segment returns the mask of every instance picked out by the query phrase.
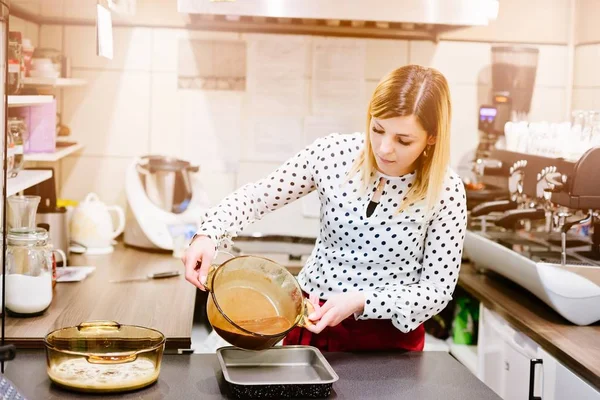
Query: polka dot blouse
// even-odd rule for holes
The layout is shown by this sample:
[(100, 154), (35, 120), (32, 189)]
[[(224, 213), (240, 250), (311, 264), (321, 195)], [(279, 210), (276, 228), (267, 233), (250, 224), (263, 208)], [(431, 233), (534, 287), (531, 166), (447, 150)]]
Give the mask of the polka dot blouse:
[[(432, 212), (426, 213), (424, 200), (411, 205), (402, 212), (398, 212), (400, 203), (412, 185), (415, 175), (411, 173), (398, 177), (387, 176), (376, 171), (364, 192), (357, 176), (348, 178), (347, 174), (364, 143), (363, 134), (358, 133), (351, 135), (333, 134), (317, 140), (288, 161), (269, 176), (257, 182), (245, 185), (227, 197), (218, 205), (208, 211), (198, 234), (207, 235), (219, 244), (240, 233), (244, 227), (266, 214), (316, 190), (321, 201), (320, 230), (313, 252), (297, 278), (305, 293), (317, 294), (322, 300), (338, 293), (361, 291), (365, 296), (364, 311), (354, 317), (358, 319), (391, 319), (395, 327), (403, 332), (411, 331), (444, 308), (450, 300), (457, 282), (466, 225), (466, 198), (462, 181), (456, 173), (448, 171), (440, 198)], [(368, 213), (367, 208), (378, 186), (383, 187), (377, 206)]]

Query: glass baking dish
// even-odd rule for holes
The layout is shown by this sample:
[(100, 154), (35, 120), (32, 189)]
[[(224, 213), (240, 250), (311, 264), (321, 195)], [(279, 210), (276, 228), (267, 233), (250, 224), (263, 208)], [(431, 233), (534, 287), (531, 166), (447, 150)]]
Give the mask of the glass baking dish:
[(148, 328), (130, 325), (122, 325), (113, 321), (93, 321), (81, 323), (77, 326), (58, 329), (46, 335), (44, 342), (46, 350), (47, 370), (50, 379), (59, 386), (77, 391), (88, 392), (118, 392), (138, 389), (151, 384), (158, 379), (162, 357), (165, 345), (165, 337), (161, 332)]

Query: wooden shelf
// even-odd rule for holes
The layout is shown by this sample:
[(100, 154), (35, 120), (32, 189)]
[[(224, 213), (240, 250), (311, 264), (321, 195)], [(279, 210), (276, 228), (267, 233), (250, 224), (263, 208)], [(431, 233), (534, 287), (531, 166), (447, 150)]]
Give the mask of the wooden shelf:
[(38, 105), (51, 103), (54, 99), (54, 97), (50, 95), (8, 95), (8, 107), (17, 107)]
[(82, 149), (84, 145), (77, 143), (75, 143), (68, 146), (62, 146), (58, 145), (62, 142), (57, 142), (57, 147), (55, 152), (51, 153), (34, 153), (24, 154), (25, 161), (40, 162), (54, 162), (59, 160)]
[(16, 178), (7, 178), (7, 196), (11, 196), (46, 180), (52, 177), (52, 170), (29, 170), (25, 169), (25, 170), (20, 171)]
[(62, 87), (73, 87), (86, 85), (87, 83), (85, 80), (76, 78), (57, 78), (35, 77), (27, 77), (23, 79), (26, 86), (46, 86), (59, 88)]

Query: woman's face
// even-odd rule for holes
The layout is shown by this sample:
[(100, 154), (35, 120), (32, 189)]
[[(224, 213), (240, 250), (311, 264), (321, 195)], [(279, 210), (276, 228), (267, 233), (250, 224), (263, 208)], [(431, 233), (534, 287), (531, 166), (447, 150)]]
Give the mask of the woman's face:
[(427, 145), (433, 145), (435, 142), (435, 138), (427, 133), (413, 115), (408, 116), (398, 117), (386, 119), (381, 119), (371, 118), (369, 138), (376, 162), (378, 170), (386, 175), (395, 176), (400, 176), (412, 172), (416, 161), (423, 152)]

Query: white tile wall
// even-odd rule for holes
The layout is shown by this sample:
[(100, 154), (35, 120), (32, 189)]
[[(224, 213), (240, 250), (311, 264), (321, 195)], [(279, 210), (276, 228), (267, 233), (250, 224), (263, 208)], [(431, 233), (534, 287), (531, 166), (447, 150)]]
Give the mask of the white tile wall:
[[(64, 27), (60, 25), (42, 25), (40, 28), (39, 39), (40, 37), (40, 46), (43, 47), (53, 48), (58, 50), (62, 50), (63, 44), (62, 45)], [(65, 53), (66, 56), (70, 56), (70, 54)]]
[(147, 153), (149, 149), (150, 99), (150, 73), (137, 71), (87, 70), (73, 70), (73, 76), (85, 79), (89, 82), (84, 87), (65, 90), (63, 99), (64, 121), (71, 129), (73, 138), (84, 144), (83, 154), (101, 156), (136, 156)]
[(25, 29), (26, 21), (17, 17), (11, 16), (10, 15), (9, 22), (9, 27), (10, 31), (18, 31), (20, 32), (25, 33)]
[(63, 164), (61, 170), (61, 197), (81, 201), (90, 192), (94, 192), (98, 194), (102, 201), (109, 205), (117, 204), (123, 207), (126, 205), (125, 182), (125, 173), (133, 159), (129, 158), (102, 156), (98, 157), (92, 156), (70, 156), (63, 160)]
[(211, 205), (215, 205), (237, 188), (236, 183), (237, 174), (232, 173), (211, 171), (209, 167), (200, 166), (200, 171), (201, 181), (209, 199)]
[(444, 74), (448, 81), (453, 83), (474, 85), (491, 83), (491, 45), (486, 43), (458, 42), (441, 41), (437, 45), (431, 42), (425, 41), (410, 41), (410, 63), (412, 63), (434, 67)]
[(600, 75), (598, 67), (600, 64), (600, 44), (592, 44), (590, 45), (582, 45), (575, 48), (574, 73), (574, 87), (600, 87)]
[(152, 32), (150, 28), (133, 28), (117, 27), (113, 28), (114, 59), (110, 60), (96, 55), (96, 35), (94, 26), (66, 26), (64, 32), (65, 53), (71, 55), (73, 68), (103, 69), (116, 70), (134, 70), (149, 71), (151, 64), (151, 48)]
[(150, 144), (149, 149), (151, 154), (160, 154), (177, 157), (181, 157), (183, 136), (182, 127), (182, 106), (177, 85), (177, 74), (173, 72), (153, 72), (151, 76), (150, 111)]
[(152, 30), (152, 42), (151, 67), (152, 71), (169, 72), (177, 72), (178, 54), (178, 49), (180, 40), (208, 39), (229, 40), (236, 40), (240, 38), (240, 34), (231, 32), (214, 32), (192, 31), (181, 29), (176, 29), (156, 28)]
[(567, 112), (566, 107), (566, 87), (552, 88), (536, 86), (533, 94), (529, 116), (530, 121), (537, 121), (560, 122), (568, 120), (570, 117)]
[(38, 24), (27, 21), (25, 23), (24, 38), (28, 38), (30, 39), (33, 46), (35, 47), (39, 45), (39, 29), (40, 29)]
[(596, 109), (600, 109), (600, 87), (580, 88), (573, 88), (572, 110), (580, 109), (585, 110)]
[(365, 76), (366, 80), (371, 80), (378, 81), (389, 72), (408, 63), (408, 41), (396, 40), (388, 40), (366, 39)]
[(536, 86), (559, 87), (564, 88), (567, 84), (568, 51), (566, 46), (542, 45), (544, 46), (536, 46), (540, 50), (539, 55), (537, 72), (536, 77)]
[(450, 162), (452, 167), (456, 170), (464, 154), (476, 147), (478, 142), (477, 115), (479, 107), (482, 103), (478, 100), (480, 91), (478, 85), (450, 84), (450, 93), (453, 105), (451, 131), (451, 157)]
[[(598, 71), (598, 66), (600, 62), (600, 44), (585, 44), (575, 47), (574, 60), (574, 78), (571, 109), (600, 109), (600, 79)], [(589, 8), (590, 4), (584, 3)], [(589, 23), (588, 28), (592, 29)]]

